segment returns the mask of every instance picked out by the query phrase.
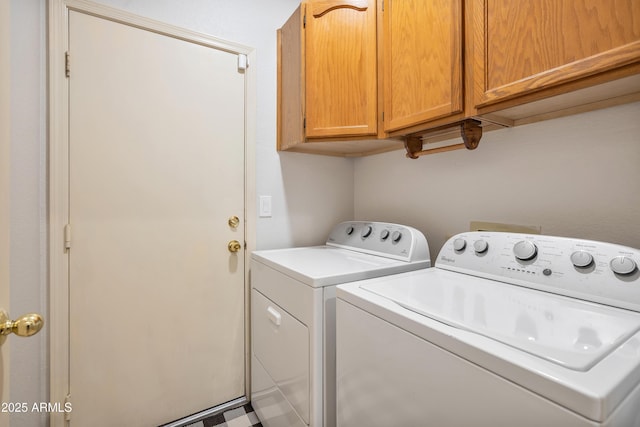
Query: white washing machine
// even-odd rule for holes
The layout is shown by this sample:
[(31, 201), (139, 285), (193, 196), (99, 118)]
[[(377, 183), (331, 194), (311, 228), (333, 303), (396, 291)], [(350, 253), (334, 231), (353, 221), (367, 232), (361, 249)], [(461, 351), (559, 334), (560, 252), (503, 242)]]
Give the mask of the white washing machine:
[(430, 254), (425, 236), (414, 228), (390, 223), (352, 221), (339, 224), (331, 232), (325, 246), (256, 251), (252, 253), (251, 276), (251, 307), (252, 369), (251, 402), (264, 427), (293, 427), (297, 426), (330, 427), (335, 425), (335, 289), (338, 284), (430, 267)]
[(640, 250), (618, 245), (559, 237), (471, 231), (451, 238), (438, 254), (435, 268), (337, 286), (337, 418), (339, 427), (383, 426), (492, 427), (582, 427), (591, 426), (640, 427)]

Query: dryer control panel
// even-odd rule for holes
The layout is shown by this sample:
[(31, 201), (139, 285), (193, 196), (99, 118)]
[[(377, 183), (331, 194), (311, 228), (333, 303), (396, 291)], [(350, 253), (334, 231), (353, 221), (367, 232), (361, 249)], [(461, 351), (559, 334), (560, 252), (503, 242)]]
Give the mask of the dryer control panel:
[(448, 240), (439, 253), (435, 266), (440, 268), (517, 285), (628, 309), (640, 312), (640, 250), (611, 243), (551, 236), (495, 232), (470, 232), (459, 234)]
[(390, 223), (357, 221), (348, 221), (336, 225), (329, 235), (326, 244), (330, 246), (340, 247), (360, 252), (401, 260), (408, 262), (430, 260), (430, 254), (426, 237), (418, 230), (408, 226)]

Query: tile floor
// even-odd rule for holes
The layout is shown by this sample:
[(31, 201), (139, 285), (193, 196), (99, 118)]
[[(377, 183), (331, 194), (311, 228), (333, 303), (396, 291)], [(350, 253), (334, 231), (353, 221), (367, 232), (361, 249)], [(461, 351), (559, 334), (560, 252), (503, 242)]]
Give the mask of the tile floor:
[(250, 403), (241, 407), (224, 412), (189, 425), (186, 427), (262, 427), (262, 426)]

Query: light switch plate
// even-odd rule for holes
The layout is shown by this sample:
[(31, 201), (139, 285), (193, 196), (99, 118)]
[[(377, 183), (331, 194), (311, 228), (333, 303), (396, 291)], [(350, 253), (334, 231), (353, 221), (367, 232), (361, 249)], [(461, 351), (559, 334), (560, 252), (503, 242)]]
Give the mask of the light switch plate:
[(266, 217), (271, 217), (272, 215), (272, 200), (271, 196), (267, 195), (264, 195), (259, 197), (259, 217), (265, 218)]

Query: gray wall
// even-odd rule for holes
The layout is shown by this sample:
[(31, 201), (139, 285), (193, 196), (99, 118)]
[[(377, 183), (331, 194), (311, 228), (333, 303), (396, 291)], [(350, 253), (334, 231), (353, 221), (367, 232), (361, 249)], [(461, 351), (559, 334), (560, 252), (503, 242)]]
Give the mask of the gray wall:
[(507, 129), (486, 133), (475, 151), (460, 150), (424, 156), (415, 160), (404, 158), (404, 152), (394, 152), (355, 160), (355, 213), (357, 218), (383, 219), (412, 225), (427, 234), (433, 258), (449, 236), (469, 229), (470, 221), (476, 220), (512, 224), (542, 226), (542, 233), (613, 242), (640, 248), (640, 102), (603, 110)]

